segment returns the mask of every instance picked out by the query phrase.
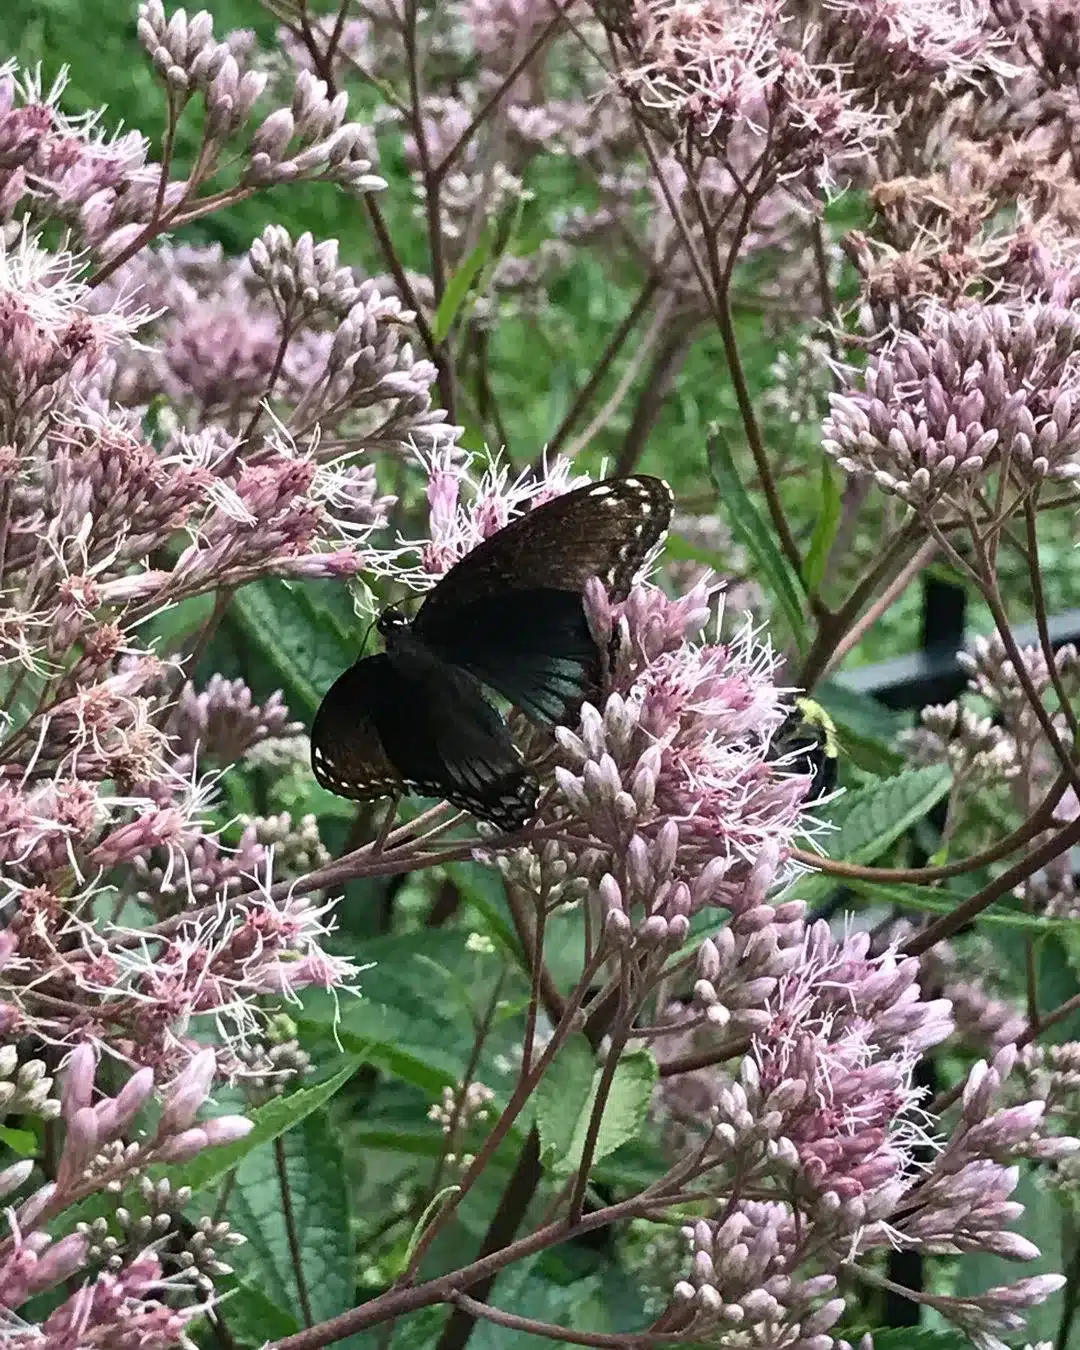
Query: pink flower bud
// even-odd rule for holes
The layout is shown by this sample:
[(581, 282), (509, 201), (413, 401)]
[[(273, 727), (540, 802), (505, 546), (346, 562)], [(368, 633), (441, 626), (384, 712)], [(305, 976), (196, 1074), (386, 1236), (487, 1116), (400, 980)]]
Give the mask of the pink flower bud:
[(216, 1056), (212, 1050), (206, 1049), (195, 1055), (171, 1086), (166, 1095), (159, 1127), (159, 1137), (180, 1133), (192, 1124), (199, 1110), (207, 1099), (216, 1069)]
[(0, 1171), (0, 1198), (5, 1197), (17, 1190), (27, 1181), (34, 1167), (33, 1159), (24, 1159)]
[(186, 1162), (198, 1155), (210, 1143), (204, 1129), (192, 1128), (171, 1136), (162, 1143), (155, 1146), (154, 1153), (156, 1161)]
[(254, 1122), (244, 1117), (227, 1115), (208, 1119), (202, 1127), (210, 1146), (224, 1145), (235, 1142), (247, 1136), (254, 1127)]
[(21, 1229), (26, 1230), (33, 1228), (40, 1216), (45, 1210), (57, 1192), (56, 1183), (50, 1182), (45, 1184), (24, 1201), (17, 1211), (17, 1218)]
[(76, 1110), (68, 1123), (67, 1135), (57, 1174), (57, 1188), (63, 1192), (76, 1185), (97, 1152), (99, 1137), (97, 1114), (93, 1108), (83, 1107)]
[(38, 1293), (68, 1278), (82, 1268), (88, 1258), (89, 1238), (79, 1234), (73, 1234), (63, 1238), (50, 1247), (38, 1261), (30, 1281), (30, 1293)]
[(96, 1107), (100, 1141), (105, 1141), (116, 1137), (139, 1112), (153, 1093), (154, 1083), (154, 1071), (150, 1068), (144, 1068), (133, 1074), (116, 1098), (99, 1102)]
[(96, 1052), (90, 1043), (84, 1041), (77, 1046), (68, 1058), (62, 1095), (62, 1114), (65, 1120), (71, 1120), (75, 1112), (90, 1105), (96, 1072), (97, 1060)]

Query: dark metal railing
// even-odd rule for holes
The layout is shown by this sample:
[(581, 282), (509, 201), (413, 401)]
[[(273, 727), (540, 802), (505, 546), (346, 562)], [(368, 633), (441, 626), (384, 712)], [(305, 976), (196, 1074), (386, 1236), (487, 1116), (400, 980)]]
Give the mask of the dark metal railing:
[[(916, 710), (928, 704), (946, 703), (964, 691), (968, 677), (956, 658), (966, 642), (966, 591), (960, 586), (929, 576), (923, 579), (922, 627), (920, 648), (915, 652), (837, 675), (833, 681), (848, 691), (873, 697), (889, 708), (897, 710)], [(1080, 609), (1070, 609), (1048, 619), (1051, 642), (1055, 649), (1070, 643), (1080, 644)], [(1013, 628), (1014, 637), (1020, 647), (1040, 644), (1034, 623)]]

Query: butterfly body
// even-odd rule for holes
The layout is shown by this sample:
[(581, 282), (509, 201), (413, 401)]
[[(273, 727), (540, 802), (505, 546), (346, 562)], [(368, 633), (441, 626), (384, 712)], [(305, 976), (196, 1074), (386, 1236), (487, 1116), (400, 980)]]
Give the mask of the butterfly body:
[(609, 479), (554, 499), (511, 522), (464, 557), (430, 591), (411, 623), (399, 609), (385, 609), (376, 624), (385, 642), (385, 653), (358, 661), (335, 682), (321, 704), (312, 729), (312, 764), (317, 780), (333, 792), (360, 800), (411, 793), (441, 797), (505, 829), (520, 828), (534, 813), (539, 784), (514, 745), (505, 722), (484, 691), (492, 689), (536, 722), (551, 725), (562, 721), (602, 687), (602, 659), (589, 628), (582, 595), (587, 579), (599, 575), (616, 599), (624, 598), (637, 571), (666, 529), (671, 514), (671, 490), (657, 478)]

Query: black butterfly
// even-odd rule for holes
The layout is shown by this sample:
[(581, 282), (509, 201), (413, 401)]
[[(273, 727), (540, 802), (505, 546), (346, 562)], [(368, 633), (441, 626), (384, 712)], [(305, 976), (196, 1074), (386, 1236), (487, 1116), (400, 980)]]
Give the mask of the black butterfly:
[(557, 724), (600, 688), (603, 662), (587, 623), (582, 592), (589, 577), (599, 576), (614, 599), (623, 599), (646, 558), (667, 529), (672, 509), (672, 491), (659, 479), (643, 476), (601, 481), (558, 497), (513, 520), (461, 559), (426, 596), (412, 623), (397, 609), (384, 610), (376, 624), (385, 641), (386, 652), (358, 661), (338, 678), (321, 703), (312, 726), (312, 766), (317, 781), (336, 794), (358, 800), (414, 793), (442, 798), (508, 831), (521, 827), (535, 811), (539, 785), (512, 741), (504, 719), (484, 694), (486, 684), (540, 724)]

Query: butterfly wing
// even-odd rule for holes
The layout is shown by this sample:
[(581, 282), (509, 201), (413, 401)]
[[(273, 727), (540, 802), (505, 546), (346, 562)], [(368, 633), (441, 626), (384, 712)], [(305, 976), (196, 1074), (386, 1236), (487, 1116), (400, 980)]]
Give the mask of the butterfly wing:
[(559, 497), (516, 519), (460, 560), (426, 597), (411, 628), (434, 651), (467, 670), (540, 722), (560, 722), (573, 707), (600, 688), (601, 658), (586, 622), (582, 593), (589, 577), (599, 576), (615, 600), (624, 598), (647, 556), (666, 531), (672, 511), (672, 493), (663, 480), (644, 476), (598, 482)]
[[(463, 668), (517, 706), (535, 722), (553, 724), (564, 720), (569, 710), (597, 693), (602, 683), (601, 657), (589, 629), (581, 596), (575, 592), (539, 588), (486, 595), (457, 607), (449, 616), (454, 624), (440, 624), (434, 644), (442, 657)], [(425, 632), (423, 641), (432, 642)]]
[(506, 830), (518, 829), (534, 812), (539, 785), (523, 763), (501, 718), (468, 673), (434, 662), (402, 662), (385, 653), (358, 661), (340, 676), (322, 700), (312, 728), (312, 767), (317, 781), (334, 793), (357, 800), (412, 794), (442, 798)]
[(513, 520), (458, 561), (428, 594), (414, 621), (414, 630), (429, 639), (445, 621), (443, 615), (484, 596), (511, 591), (551, 589), (582, 593), (587, 579), (598, 575), (616, 600), (624, 598), (638, 570), (669, 524), (672, 507), (672, 490), (660, 479), (641, 476), (597, 482), (553, 499)]

